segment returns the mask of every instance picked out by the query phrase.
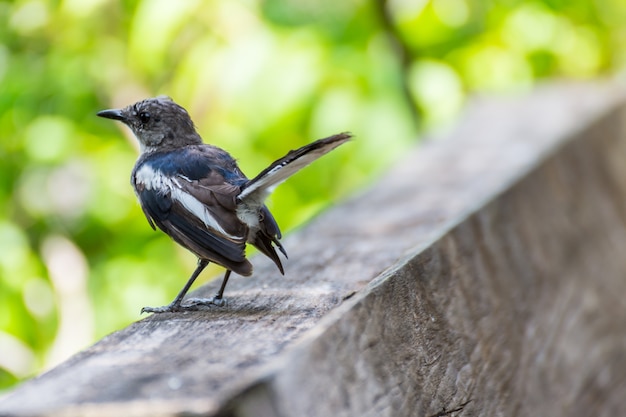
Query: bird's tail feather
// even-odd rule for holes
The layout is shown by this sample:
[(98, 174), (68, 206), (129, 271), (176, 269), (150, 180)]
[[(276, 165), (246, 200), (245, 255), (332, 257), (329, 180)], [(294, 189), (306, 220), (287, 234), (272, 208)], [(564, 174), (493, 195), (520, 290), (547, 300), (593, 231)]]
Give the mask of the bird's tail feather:
[(245, 201), (249, 199), (260, 201), (275, 187), (292, 175), (327, 153), (351, 139), (352, 134), (345, 132), (315, 141), (296, 150), (292, 150), (288, 154), (274, 162), (254, 178), (250, 180), (242, 187), (242, 191), (238, 196), (238, 200)]

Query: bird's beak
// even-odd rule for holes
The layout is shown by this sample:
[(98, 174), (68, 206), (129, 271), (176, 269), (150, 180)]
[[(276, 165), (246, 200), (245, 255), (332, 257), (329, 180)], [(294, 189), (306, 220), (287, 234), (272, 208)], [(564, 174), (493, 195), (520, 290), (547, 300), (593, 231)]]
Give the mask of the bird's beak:
[(97, 116), (115, 120), (118, 120), (124, 122), (127, 120), (122, 110), (116, 109), (107, 109), (109, 110), (104, 110), (97, 113)]

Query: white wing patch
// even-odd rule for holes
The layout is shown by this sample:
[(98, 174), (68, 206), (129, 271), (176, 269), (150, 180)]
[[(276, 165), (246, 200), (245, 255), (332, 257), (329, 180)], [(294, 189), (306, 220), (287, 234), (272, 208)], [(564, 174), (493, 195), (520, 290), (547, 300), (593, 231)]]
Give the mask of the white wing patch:
[[(184, 207), (187, 212), (203, 222), (207, 228), (211, 229), (226, 237), (233, 239), (241, 239), (241, 236), (234, 236), (226, 232), (220, 225), (203, 203), (190, 194), (183, 191), (177, 179), (168, 177), (157, 170), (152, 169), (148, 164), (144, 164), (136, 173), (136, 182), (141, 184), (147, 189), (165, 193), (169, 192), (170, 196)], [(185, 180), (190, 181), (187, 177), (183, 177)]]
[(144, 164), (135, 174), (135, 179), (138, 184), (142, 184), (146, 189), (151, 190), (157, 190), (168, 191), (170, 187), (165, 182), (170, 182), (169, 178), (154, 170), (148, 165)]

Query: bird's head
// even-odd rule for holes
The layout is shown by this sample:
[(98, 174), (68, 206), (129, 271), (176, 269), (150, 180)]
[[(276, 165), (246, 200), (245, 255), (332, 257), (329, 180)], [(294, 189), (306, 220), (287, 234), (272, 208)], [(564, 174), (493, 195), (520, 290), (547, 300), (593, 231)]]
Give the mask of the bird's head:
[(187, 111), (168, 97), (164, 96), (146, 99), (121, 109), (111, 109), (98, 112), (97, 116), (121, 121), (130, 128), (138, 140), (143, 152), (171, 149), (189, 145), (198, 144), (202, 142)]

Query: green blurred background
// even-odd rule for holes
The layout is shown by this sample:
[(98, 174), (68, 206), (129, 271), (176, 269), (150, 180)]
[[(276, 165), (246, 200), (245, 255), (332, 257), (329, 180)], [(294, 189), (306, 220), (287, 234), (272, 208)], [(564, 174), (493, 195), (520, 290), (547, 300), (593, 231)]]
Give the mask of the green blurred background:
[[(413, 145), (424, 130), (452, 123), (470, 93), (479, 92), (517, 93), (530, 89), (539, 79), (590, 78), (619, 74), (626, 65), (626, 3), (622, 0), (557, 0), (535, 1), (501, 0), (343, 0), (155, 0), (133, 1), (83, 0), (51, 1), (0, 1), (0, 391), (55, 364), (107, 334), (138, 319), (141, 306), (166, 304), (174, 297), (196, 264), (194, 258), (148, 226), (129, 186), (129, 174), (136, 157), (136, 145), (124, 127), (94, 116), (99, 109), (124, 106), (147, 96), (167, 94), (188, 109), (205, 140), (231, 151), (251, 177), (284, 152), (318, 138), (349, 129), (358, 140), (326, 157), (278, 188), (269, 205), (284, 230), (290, 230), (370, 181)], [(203, 275), (205, 280), (221, 272), (215, 267)]]

